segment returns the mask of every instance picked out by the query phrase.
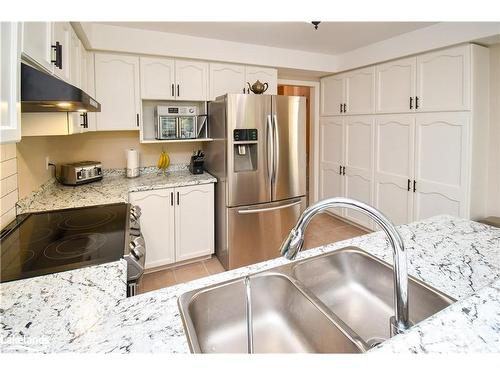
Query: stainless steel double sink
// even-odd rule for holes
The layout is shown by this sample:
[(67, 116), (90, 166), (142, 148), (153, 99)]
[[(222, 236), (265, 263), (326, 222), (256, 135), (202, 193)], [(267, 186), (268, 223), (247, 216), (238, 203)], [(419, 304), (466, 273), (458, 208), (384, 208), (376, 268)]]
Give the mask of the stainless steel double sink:
[[(248, 334), (253, 336), (253, 353), (361, 353), (388, 339), (390, 335), (389, 318), (394, 315), (393, 304), (393, 271), (390, 265), (360, 249), (349, 247), (250, 275), (250, 306), (252, 326), (250, 333), (247, 325), (248, 321), (245, 277), (239, 278), (182, 294), (178, 301), (185, 330), (191, 351), (195, 353), (249, 353)], [(418, 323), (453, 303), (454, 299), (411, 277), (409, 283), (410, 319), (412, 323)]]

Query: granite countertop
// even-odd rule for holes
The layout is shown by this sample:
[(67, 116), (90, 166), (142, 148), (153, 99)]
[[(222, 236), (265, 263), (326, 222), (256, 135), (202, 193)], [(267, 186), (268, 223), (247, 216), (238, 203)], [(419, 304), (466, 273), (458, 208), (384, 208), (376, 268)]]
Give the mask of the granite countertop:
[(49, 181), (38, 190), (19, 201), (17, 205), (17, 214), (28, 212), (41, 211), (123, 202), (128, 202), (128, 196), (129, 192), (143, 191), (201, 184), (213, 183), (217, 182), (216, 178), (206, 172), (196, 175), (191, 174), (185, 165), (177, 165), (171, 167), (166, 174), (159, 174), (157, 168), (150, 167), (141, 169), (141, 176), (132, 179), (125, 177), (123, 170), (105, 170), (104, 176), (102, 180), (78, 186), (66, 186), (58, 183), (54, 180)]
[[(470, 221), (449, 216), (439, 216), (399, 227), (408, 252), (408, 268), (410, 274), (460, 301), (411, 328), (407, 333), (397, 336), (371, 351), (374, 355), (383, 352), (500, 352), (500, 229)], [(29, 351), (52, 352), (156, 352), (185, 353), (189, 352), (177, 304), (178, 297), (185, 292), (202, 287), (271, 268), (288, 262), (284, 257), (257, 264), (132, 297), (108, 301), (105, 294), (100, 295), (105, 311), (96, 323), (80, 329), (78, 335), (65, 333), (53, 343), (50, 331), (23, 329), (30, 319), (24, 311), (38, 293), (42, 293), (45, 289), (37, 286), (44, 278), (29, 279), (35, 284), (35, 289), (27, 285), (31, 282), (26, 279), (23, 291), (16, 290), (16, 308), (12, 307), (4, 320), (6, 308), (3, 299), (0, 306), (2, 310), (1, 341), (1, 350), (5, 352), (22, 352)], [(298, 260), (349, 246), (356, 246), (392, 264), (392, 252), (385, 236), (381, 231), (299, 253)], [(73, 321), (74, 313), (62, 310), (60, 315), (49, 313), (62, 302), (55, 297), (39, 306), (41, 319), (48, 317), (56, 328)], [(60, 299), (78, 304), (83, 295), (62, 293)], [(14, 288), (18, 282), (0, 284), (0, 291), (7, 296), (9, 291), (6, 286)], [(18, 346), (22, 336), (23, 346)], [(102, 275), (96, 272), (96, 280)]]

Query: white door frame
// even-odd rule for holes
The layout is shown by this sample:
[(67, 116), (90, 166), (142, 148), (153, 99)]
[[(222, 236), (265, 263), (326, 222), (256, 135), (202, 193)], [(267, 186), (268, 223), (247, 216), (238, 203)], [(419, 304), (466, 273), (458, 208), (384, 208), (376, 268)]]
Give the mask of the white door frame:
[(285, 85), (309, 87), (312, 89), (311, 95), (310, 122), (310, 140), (311, 138), (310, 151), (312, 155), (310, 160), (309, 171), (309, 205), (317, 201), (319, 196), (319, 186), (318, 182), (319, 168), (319, 123), (320, 115), (319, 117), (320, 109), (320, 81), (278, 79), (278, 85)]

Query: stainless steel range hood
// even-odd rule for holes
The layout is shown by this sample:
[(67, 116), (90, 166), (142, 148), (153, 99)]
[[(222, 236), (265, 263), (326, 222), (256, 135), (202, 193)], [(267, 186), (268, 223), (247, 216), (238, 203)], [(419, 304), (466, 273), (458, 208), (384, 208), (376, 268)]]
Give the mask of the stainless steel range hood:
[(85, 112), (100, 112), (101, 108), (100, 104), (86, 93), (80, 89), (65, 82), (49, 74), (43, 72), (21, 62), (21, 112), (74, 112), (78, 111)]

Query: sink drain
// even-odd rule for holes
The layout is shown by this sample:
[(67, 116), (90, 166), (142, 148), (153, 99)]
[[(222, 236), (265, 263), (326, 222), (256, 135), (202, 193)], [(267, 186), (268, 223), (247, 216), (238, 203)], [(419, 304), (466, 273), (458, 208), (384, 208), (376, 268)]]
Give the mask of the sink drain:
[(378, 338), (372, 338), (368, 340), (367, 343), (368, 344), (370, 348), (374, 348), (378, 346), (384, 342), (385, 340), (386, 339)]

